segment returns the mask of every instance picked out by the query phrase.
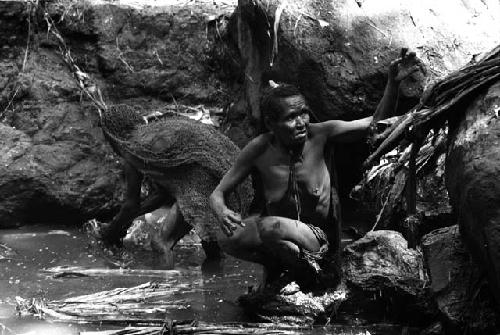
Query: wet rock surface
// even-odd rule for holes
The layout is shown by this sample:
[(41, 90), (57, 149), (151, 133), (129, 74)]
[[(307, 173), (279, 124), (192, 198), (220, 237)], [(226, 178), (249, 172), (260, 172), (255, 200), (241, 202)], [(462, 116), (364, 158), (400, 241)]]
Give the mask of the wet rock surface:
[(451, 203), (456, 212), (461, 233), (468, 248), (487, 274), (492, 293), (495, 297), (498, 306), (500, 306), (500, 211), (498, 206), (500, 199), (500, 184), (499, 180), (500, 166), (500, 137), (499, 107), (500, 103), (500, 83), (496, 83), (486, 90), (484, 94), (476, 97), (464, 111), (463, 117), (450, 126), (450, 145), (448, 149), (446, 172), (446, 177)]
[(478, 266), (473, 260), (469, 252), (462, 241), (459, 230), (458, 225), (436, 230), (424, 236), (422, 243), (422, 247), (425, 263), (430, 279), (430, 291), (439, 311), (446, 333), (459, 333), (464, 329), (473, 334), (492, 334), (499, 329), (499, 320), (495, 313), (495, 304), (489, 291), (484, 275)]
[(364, 237), (347, 246), (343, 252), (343, 266), (346, 284), (350, 291), (349, 296), (345, 303), (341, 305), (339, 312), (348, 314), (353, 313), (365, 319), (379, 318), (402, 321), (414, 325), (425, 325), (433, 314), (432, 305), (427, 296), (424, 288), (427, 278), (423, 265), (421, 251), (409, 248), (407, 242), (400, 233), (388, 230), (380, 230), (367, 233)]

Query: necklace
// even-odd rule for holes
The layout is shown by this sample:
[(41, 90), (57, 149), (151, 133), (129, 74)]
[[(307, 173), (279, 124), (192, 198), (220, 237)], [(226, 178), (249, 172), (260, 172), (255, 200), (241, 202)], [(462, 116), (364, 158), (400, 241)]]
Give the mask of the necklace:
[(295, 207), (297, 215), (297, 221), (301, 221), (300, 217), (301, 213), (301, 206), (299, 194), (298, 180), (297, 182), (295, 163), (303, 161), (303, 157), (302, 150), (301, 150), (298, 155), (296, 151), (295, 154), (292, 149), (289, 152), (289, 185), (288, 187), (295, 204)]

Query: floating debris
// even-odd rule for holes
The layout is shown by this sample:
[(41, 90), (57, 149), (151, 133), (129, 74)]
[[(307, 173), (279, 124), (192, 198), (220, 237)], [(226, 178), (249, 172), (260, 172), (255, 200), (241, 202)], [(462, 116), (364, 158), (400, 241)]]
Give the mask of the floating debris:
[(53, 278), (72, 277), (109, 276), (142, 276), (155, 277), (168, 278), (180, 276), (182, 272), (178, 270), (164, 270), (142, 269), (134, 269), (120, 268), (116, 269), (100, 268), (92, 268), (77, 266), (57, 266), (41, 270), (42, 273), (50, 274)]
[(137, 286), (128, 288), (118, 288), (108, 291), (103, 291), (93, 294), (74, 297), (62, 300), (48, 301), (41, 299), (27, 299), (16, 297), (17, 309), (19, 316), (33, 316), (53, 321), (91, 323), (106, 323), (155, 326), (163, 324), (166, 311), (172, 310), (188, 309), (190, 305), (186, 300), (174, 298), (182, 294), (202, 292), (203, 288), (192, 288), (190, 284), (174, 283), (163, 283), (148, 282)]
[[(312, 328), (304, 327), (291, 326), (284, 324), (260, 323), (227, 323), (217, 324), (194, 321), (166, 321), (163, 326), (149, 327), (127, 327), (123, 329), (115, 330), (99, 331), (81, 332), (80, 335), (156, 335), (179, 334), (214, 335), (235, 335), (244, 334), (267, 335), (273, 334), (280, 335), (290, 335), (303, 334), (304, 330)], [(364, 331), (362, 334), (365, 335)]]
[(11, 248), (3, 244), (0, 244), (0, 260), (10, 260), (14, 258), (15, 255), (16, 257), (16, 252)]

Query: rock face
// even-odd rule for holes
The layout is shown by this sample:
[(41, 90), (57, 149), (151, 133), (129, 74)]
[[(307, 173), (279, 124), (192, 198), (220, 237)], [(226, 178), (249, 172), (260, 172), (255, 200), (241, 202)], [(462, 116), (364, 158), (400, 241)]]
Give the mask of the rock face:
[[(414, 2), (395, 0), (385, 1), (381, 3), (373, 0), (363, 1), (342, 0), (333, 2), (329, 1), (241, 1), (239, 36), (240, 49), (251, 50), (258, 48), (261, 52), (248, 53), (246, 86), (259, 85), (258, 78), (265, 74), (280, 80), (298, 84), (304, 91), (317, 116), (322, 120), (334, 118), (353, 119), (373, 113), (384, 85), (387, 65), (396, 58), (401, 47), (409, 47), (416, 50), (420, 58), (428, 65), (431, 77), (443, 75), (465, 64), (474, 54), (490, 50), (498, 41), (498, 35), (490, 28), (499, 21), (492, 12), (500, 9), (498, 2), (488, 1), (473, 3), (456, 0), (442, 5), (432, 1)], [(403, 95), (414, 99), (419, 92), (416, 85), (414, 90), (403, 90)], [(258, 116), (261, 111), (251, 109), (254, 116)], [(253, 109), (257, 105), (249, 103)]]
[(425, 325), (434, 312), (427, 299), (424, 288), (427, 279), (424, 271), (421, 252), (408, 248), (407, 242), (400, 233), (388, 230), (379, 230), (368, 233), (362, 238), (347, 246), (343, 253), (343, 267), (346, 284), (349, 290), (348, 299), (340, 306), (339, 313), (361, 315), (365, 318), (373, 318), (377, 319), (384, 318), (408, 322), (414, 325)]
[[(94, 217), (106, 220), (114, 213), (122, 197), (120, 164), (101, 134), (95, 109), (81, 96), (72, 76), (58, 54), (57, 45), (46, 32), (46, 25), (42, 15), (36, 14), (35, 7), (22, 1), (1, 1), (0, 6), (0, 25), (2, 29), (0, 56), (0, 112), (2, 143), (0, 190), (0, 227), (33, 222), (57, 221), (77, 224)], [(230, 56), (231, 44), (221, 42), (228, 38), (228, 18), (234, 10), (236, 4), (201, 1), (158, 3), (154, 8), (146, 3), (121, 1), (117, 4), (97, 1), (73, 2), (48, 2), (48, 9), (66, 41), (78, 66), (97, 81), (107, 102), (119, 101), (147, 111), (170, 102), (195, 105), (205, 104), (208, 111), (221, 110), (231, 96), (232, 78), (226, 78), (231, 73), (238, 73)], [(28, 20), (31, 28), (28, 35)]]
[(492, 334), (497, 332), (499, 324), (494, 311), (494, 302), (479, 268), (472, 259), (461, 239), (458, 226), (454, 226), (436, 230), (423, 237), (422, 244), (425, 264), (430, 278), (430, 289), (440, 313), (447, 333), (453, 334), (465, 329), (472, 334)]
[[(97, 128), (92, 129), (92, 124), (96, 127), (96, 120), (88, 108), (80, 108), (71, 104), (49, 105), (45, 105), (34, 112), (24, 105), (23, 112), (13, 115), (11, 121), (14, 127), (2, 125), (0, 130), (3, 139), (0, 187), (1, 196), (0, 217), (1, 226), (6, 226), (34, 222), (81, 222), (92, 215), (104, 215), (115, 207), (113, 200), (118, 198), (120, 189), (114, 186), (120, 183), (120, 172), (118, 162), (107, 149), (102, 137)], [(32, 130), (34, 137), (29, 137), (29, 127), (41, 127), (42, 131)], [(29, 119), (26, 113), (37, 113), (37, 119)]]
[(482, 95), (477, 97), (466, 109), (461, 120), (450, 126), (450, 143), (448, 151), (446, 170), (447, 187), (449, 192), (452, 205), (457, 215), (461, 233), (467, 245), (488, 275), (488, 280), (493, 294), (496, 299), (498, 308), (500, 312), (500, 186), (499, 178), (500, 172), (500, 123), (499, 119), (500, 93), (500, 83), (495, 83)]
[(230, 1), (210, 1), (199, 0), (187, 4), (181, 1), (159, 2), (151, 7), (147, 1), (132, 2), (120, 1), (119, 5), (96, 1), (90, 6), (85, 7), (82, 3), (71, 4), (71, 2), (51, 8), (56, 19), (65, 15), (63, 10), (70, 8), (69, 17), (62, 21), (61, 31), (65, 35), (77, 34), (86, 42), (79, 46), (76, 39), (71, 40), (71, 46), (82, 51), (81, 57), (89, 56), (89, 52), (96, 52), (85, 67), (99, 73), (106, 79), (105, 94), (111, 99), (122, 99), (144, 96), (165, 100), (189, 101), (193, 103), (216, 103), (223, 104), (227, 102), (224, 92), (228, 87), (221, 80), (226, 75), (231, 75), (231, 66), (238, 66), (225, 54), (231, 51), (220, 41), (227, 35), (227, 20), (234, 10), (236, 2)]

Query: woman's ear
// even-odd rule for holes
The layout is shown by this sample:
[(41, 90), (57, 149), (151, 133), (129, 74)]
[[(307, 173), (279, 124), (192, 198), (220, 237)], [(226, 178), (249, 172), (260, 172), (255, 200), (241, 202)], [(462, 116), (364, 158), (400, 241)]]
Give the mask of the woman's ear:
[(272, 132), (274, 127), (273, 128), (273, 123), (270, 119), (269, 117), (265, 116), (263, 120), (265, 126), (268, 131)]

